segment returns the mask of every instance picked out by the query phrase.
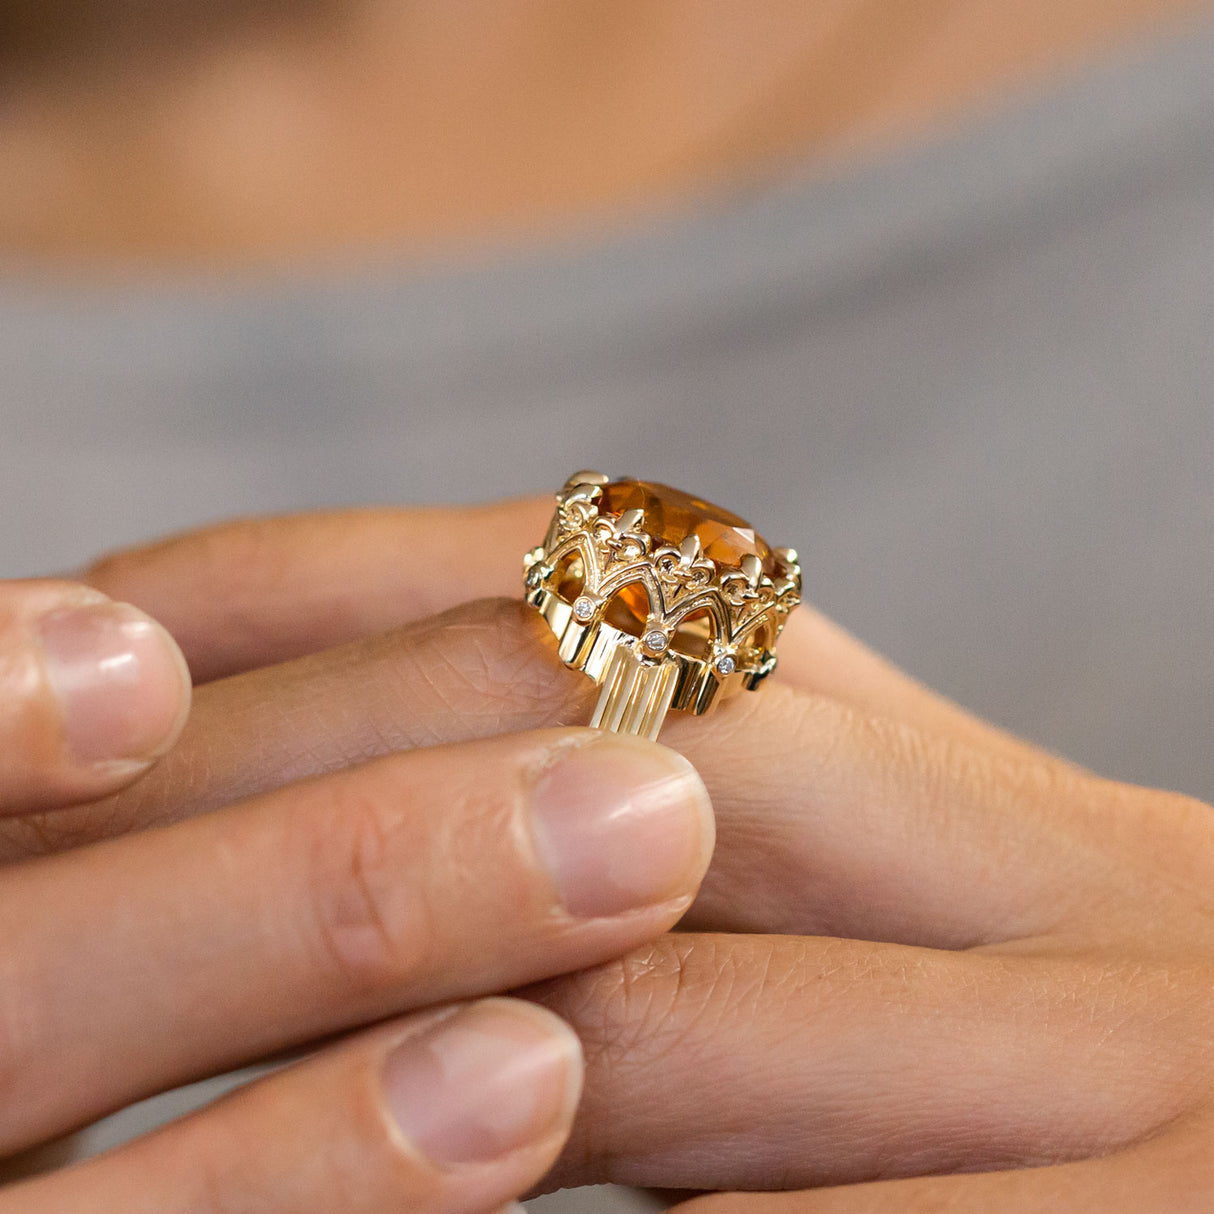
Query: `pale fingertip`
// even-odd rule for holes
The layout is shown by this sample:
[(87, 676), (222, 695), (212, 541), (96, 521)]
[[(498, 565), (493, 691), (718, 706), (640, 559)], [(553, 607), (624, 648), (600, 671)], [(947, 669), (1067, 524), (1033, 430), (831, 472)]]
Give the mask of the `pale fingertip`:
[(565, 909), (572, 915), (589, 918), (613, 916), (691, 896), (707, 868), (715, 840), (714, 819), (709, 794), (695, 769), (684, 757), (669, 748), (635, 737), (587, 731), (576, 744), (560, 746), (531, 789), (531, 805), (537, 850), (552, 879)]
[(555, 1015), (535, 1005), (512, 999), (492, 998), (459, 1008), (396, 1045), (385, 1059), (383, 1071), (384, 1099), (393, 1124), (409, 1148), (440, 1170), (472, 1164), (486, 1164), (529, 1147), (536, 1147), (569, 1128), (581, 1091), (583, 1069), (580, 1043), (571, 1029)]
[(37, 621), (36, 630), (46, 682), (58, 705), (65, 757), (73, 765), (88, 769), (97, 777), (110, 783), (132, 778), (171, 748), (184, 726), (190, 708), (191, 678), (181, 649), (163, 627), (131, 605), (102, 600), (53, 609)]

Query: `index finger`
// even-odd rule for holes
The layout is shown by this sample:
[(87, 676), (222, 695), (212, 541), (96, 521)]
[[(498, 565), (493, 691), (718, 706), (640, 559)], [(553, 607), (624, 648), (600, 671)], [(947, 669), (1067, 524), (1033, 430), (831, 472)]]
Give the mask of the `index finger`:
[(137, 605), (163, 622), (181, 645), (196, 681), (200, 683), (313, 653), (431, 616), (471, 599), (520, 595), (523, 553), (543, 535), (553, 505), (549, 497), (463, 508), (367, 509), (231, 520), (100, 558), (83, 573), (85, 583)]

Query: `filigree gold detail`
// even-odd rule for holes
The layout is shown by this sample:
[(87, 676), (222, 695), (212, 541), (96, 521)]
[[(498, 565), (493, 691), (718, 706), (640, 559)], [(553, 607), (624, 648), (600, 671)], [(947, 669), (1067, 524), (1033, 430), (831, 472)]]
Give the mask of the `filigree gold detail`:
[[(801, 573), (794, 549), (772, 549), (767, 568), (754, 552), (744, 553), (736, 567), (709, 558), (697, 533), (688, 534), (676, 544), (656, 538), (646, 527), (643, 509), (628, 508), (615, 515), (602, 511), (600, 500), (609, 478), (595, 472), (578, 472), (556, 496), (556, 509), (545, 542), (525, 557), (527, 599), (540, 610), (557, 635), (562, 659), (604, 684), (604, 697), (612, 686), (621, 694), (650, 696), (649, 707), (625, 710), (601, 704), (595, 717), (658, 729), (667, 707), (705, 712), (721, 694), (757, 687), (776, 665), (775, 642), (789, 613), (800, 601)], [(676, 674), (655, 684), (640, 677), (646, 666), (670, 666)], [(628, 596), (628, 617), (639, 622), (627, 628), (611, 608), (621, 595)], [(631, 653), (628, 666), (612, 658), (621, 645)], [(564, 598), (561, 571), (573, 570), (563, 583), (573, 587)]]
[(714, 562), (702, 556), (701, 542), (695, 534), (686, 537), (678, 548), (667, 546), (656, 551), (653, 556), (653, 563), (660, 579), (665, 585), (686, 587), (692, 589), (710, 585), (719, 572)]

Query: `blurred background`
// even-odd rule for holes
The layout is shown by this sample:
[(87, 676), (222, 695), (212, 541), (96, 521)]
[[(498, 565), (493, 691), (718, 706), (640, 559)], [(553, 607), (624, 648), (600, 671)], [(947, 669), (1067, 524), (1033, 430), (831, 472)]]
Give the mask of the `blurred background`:
[[(232, 514), (375, 502), (463, 501), (552, 489), (582, 466), (670, 482), (724, 503), (800, 553), (810, 599), (911, 672), (984, 715), (1107, 774), (1214, 798), (1211, 732), (1214, 608), (1214, 5), (1193, 0), (881, 0), (558, 3), (554, 0), (0, 0), (0, 577), (73, 568), (99, 551)], [(133, 1111), (92, 1133), (95, 1148), (199, 1097), (197, 1091)], [(601, 1190), (536, 1202), (547, 1210), (627, 1208), (634, 1198)]]

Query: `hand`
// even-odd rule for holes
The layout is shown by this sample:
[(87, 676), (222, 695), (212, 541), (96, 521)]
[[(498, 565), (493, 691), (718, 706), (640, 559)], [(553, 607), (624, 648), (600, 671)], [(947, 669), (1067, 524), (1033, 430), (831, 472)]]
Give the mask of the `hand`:
[[(551, 1182), (604, 1179), (694, 1188), (833, 1186), (798, 1194), (702, 1197), (697, 1204), (726, 1211), (1037, 1210), (1160, 1212), (1205, 1208), (1214, 1185), (1210, 1095), (1214, 1025), (1209, 904), (1214, 842), (1211, 809), (1185, 798), (1108, 783), (983, 725), (930, 695), (809, 614), (782, 642), (784, 682), (701, 720), (671, 721), (664, 736), (691, 755), (714, 795), (720, 839), (716, 859), (682, 932), (590, 973), (532, 990), (572, 1019), (588, 1049), (589, 1085), (572, 1144)], [(214, 689), (258, 725), (300, 710), (306, 739), (274, 772), (235, 739), (196, 741), (195, 765), (218, 753), (218, 781), (271, 780), (303, 763), (342, 763), (369, 735), (413, 745), (582, 713), (589, 695), (556, 666), (541, 630), (507, 608), (473, 610), (292, 665), (294, 681), (274, 694), (264, 671)], [(384, 541), (407, 534), (412, 523), (385, 515), (369, 520), (306, 520), (234, 534), (280, 555), (279, 575), (311, 594), (312, 644), (341, 639), (493, 584), (506, 570), (490, 570), (481, 587), (440, 577), (419, 588), (383, 566)], [(260, 594), (256, 573), (241, 582), (247, 630), (282, 646), (293, 607)], [(319, 526), (342, 532), (341, 589), (288, 555)], [(190, 635), (199, 659), (228, 670), (248, 660), (211, 630), (231, 607), (222, 603)], [(158, 561), (192, 561), (191, 540), (102, 569), (102, 579), (142, 578), (151, 593)], [(209, 575), (224, 567), (225, 545), (211, 536)], [(513, 547), (521, 552), (538, 530), (531, 519)], [(329, 692), (331, 731), (315, 683)], [(272, 692), (260, 706), (238, 688)], [(194, 780), (198, 803), (207, 802), (206, 780)]]
[[(236, 522), (104, 558), (83, 575), (94, 586), (138, 604), (164, 622), (182, 645), (198, 686), (190, 724), (167, 762), (136, 788), (96, 805), (0, 825), (0, 859), (25, 858), (200, 813), (287, 782), (395, 751), (587, 720), (596, 695), (589, 681), (554, 662), (547, 627), (517, 601), (522, 552), (546, 526), (552, 503), (548, 499), (464, 510), (372, 510)], [(782, 641), (779, 680), (865, 709), (890, 703), (935, 726), (998, 748), (1020, 751), (1023, 745), (968, 716), (895, 670), (805, 606), (794, 615)], [(476, 561), (450, 559), (452, 553), (476, 553)]]
[[(528, 1188), (549, 1168), (567, 1135), (581, 1081), (578, 1040), (556, 1017), (532, 1004), (503, 999), (447, 1004), (611, 958), (668, 928), (689, 904), (711, 849), (712, 823), (701, 784), (686, 762), (660, 746), (579, 731), (535, 733), (391, 756), (270, 792), (161, 830), (132, 833), (92, 847), (65, 848), (59, 818), (100, 823), (117, 800), (85, 802), (133, 781), (160, 778), (189, 706), (189, 672), (170, 636), (150, 618), (83, 585), (34, 582), (0, 584), (0, 811), (13, 839), (38, 840), (60, 854), (10, 863), (0, 871), (0, 1086), (0, 1153), (19, 1152), (155, 1092), (280, 1052), (307, 1046), (311, 1056), (147, 1137), (82, 1165), (0, 1190), (0, 1214), (283, 1212), (486, 1211)], [(377, 1026), (317, 1050), (315, 1040), (373, 1022)]]

